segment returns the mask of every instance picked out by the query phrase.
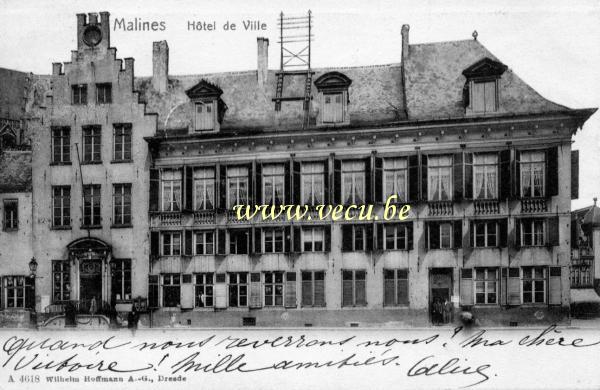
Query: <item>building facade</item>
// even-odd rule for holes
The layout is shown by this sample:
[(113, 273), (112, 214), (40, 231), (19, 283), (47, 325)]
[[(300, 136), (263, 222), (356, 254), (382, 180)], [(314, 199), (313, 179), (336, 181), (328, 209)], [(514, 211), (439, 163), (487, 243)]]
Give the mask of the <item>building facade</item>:
[[(60, 316), (71, 303), (84, 313), (128, 311), (134, 304), (143, 310), (142, 323), (148, 326), (367, 326), (376, 325), (417, 326), (456, 321), (460, 311), (472, 311), (482, 325), (512, 325), (569, 321), (571, 263), (571, 199), (577, 196), (576, 154), (571, 151), (571, 138), (596, 109), (570, 109), (544, 99), (475, 39), (427, 44), (409, 44), (409, 26), (403, 26), (397, 64), (316, 69), (299, 72), (269, 69), (269, 40), (257, 38), (257, 70), (182, 76), (169, 75), (169, 48), (165, 41), (153, 43), (153, 77), (134, 77), (132, 58), (120, 60), (110, 42), (109, 13), (77, 15), (77, 47), (70, 62), (53, 64), (52, 76), (33, 76), (26, 113), (31, 139), (31, 208), (19, 212), (31, 215), (31, 253), (22, 253), (24, 264), (35, 256), (38, 266), (29, 294), (38, 313)], [(238, 220), (234, 205), (306, 205), (311, 219), (262, 218)], [(364, 205), (372, 205), (376, 221), (318, 219), (317, 205)], [(411, 205), (406, 220), (383, 218), (388, 198), (398, 211), (404, 204)], [(28, 273), (3, 267), (0, 276)], [(3, 297), (10, 295), (8, 285), (3, 283)]]

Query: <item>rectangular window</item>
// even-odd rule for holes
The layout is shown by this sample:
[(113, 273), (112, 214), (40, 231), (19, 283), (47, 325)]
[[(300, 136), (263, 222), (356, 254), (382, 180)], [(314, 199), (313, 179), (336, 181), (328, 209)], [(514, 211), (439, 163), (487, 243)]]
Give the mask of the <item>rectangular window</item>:
[(6, 199), (3, 201), (4, 211), (4, 231), (18, 230), (18, 199)]
[(214, 123), (213, 102), (199, 102), (195, 104), (195, 131), (205, 131), (214, 129)]
[(398, 196), (395, 202), (404, 202), (407, 198), (407, 158), (387, 158), (383, 160), (383, 170), (384, 168), (383, 180), (384, 192), (383, 190), (384, 197), (381, 201), (385, 203), (390, 196), (394, 195)]
[(541, 152), (521, 152), (519, 165), (520, 169), (521, 191), (521, 196), (524, 198), (530, 198), (545, 197), (545, 154), (542, 150)]
[(546, 303), (546, 293), (547, 271), (547, 267), (523, 267), (522, 270), (523, 274), (522, 281), (522, 285), (523, 303)]
[(132, 140), (132, 124), (113, 124), (113, 139), (114, 143), (113, 152), (113, 160), (118, 162), (131, 161), (132, 155), (131, 156)]
[(248, 306), (248, 272), (236, 272), (234, 273), (229, 273), (229, 307), (244, 307)]
[(428, 201), (446, 201), (452, 199), (452, 167), (453, 159), (452, 155), (445, 155), (441, 156), (428, 156), (428, 164), (427, 168), (428, 182)]
[(249, 229), (230, 229), (229, 234), (230, 254), (249, 254)]
[(389, 306), (404, 305), (408, 305), (409, 301), (408, 290), (408, 269), (384, 269), (384, 305)]
[(403, 224), (384, 224), (385, 240), (384, 244), (385, 246), (384, 250), (408, 250), (408, 240), (409, 230), (407, 226)]
[(113, 184), (113, 224), (118, 226), (129, 225), (131, 224), (131, 184)]
[(228, 208), (232, 208), (236, 205), (244, 205), (248, 204), (248, 191), (249, 187), (248, 180), (248, 167), (227, 167), (227, 174)]
[(181, 291), (181, 274), (162, 274), (163, 300), (163, 307), (176, 307), (180, 305)]
[(324, 163), (302, 163), (301, 168), (301, 191), (302, 197), (301, 201), (303, 205), (316, 205), (323, 204), (324, 200), (324, 176), (325, 174)]
[(452, 224), (450, 223), (441, 223), (440, 226), (440, 247), (441, 249), (445, 249), (452, 248)]
[(352, 204), (359, 205), (364, 203), (365, 199), (365, 161), (342, 161), (342, 199), (344, 203), (348, 205)]
[(66, 227), (70, 226), (70, 186), (52, 186), (53, 196), (53, 227)]
[(311, 306), (322, 307), (326, 306), (325, 297), (325, 281), (324, 277), (325, 273), (324, 271), (302, 271), (302, 306)]
[(364, 306), (367, 304), (366, 299), (366, 270), (342, 270), (342, 306)]
[(209, 168), (195, 168), (193, 173), (194, 183), (194, 210), (211, 210), (215, 208), (215, 169), (211, 167)]
[(181, 255), (181, 232), (164, 232), (161, 234), (162, 238), (162, 256), (177, 256)]
[(72, 104), (75, 105), (86, 105), (87, 103), (87, 85), (85, 84), (75, 84), (77, 85), (72, 85)]
[(85, 163), (96, 163), (101, 161), (101, 126), (84, 126), (82, 130), (83, 130), (83, 142), (84, 146), (83, 161)]
[(494, 221), (487, 221), (477, 222), (477, 221), (473, 223), (473, 227), (474, 247), (494, 247), (498, 246), (498, 223)]
[(70, 127), (52, 127), (51, 131), (52, 137), (52, 163), (70, 163)]
[(101, 222), (101, 185), (83, 185), (83, 226), (100, 226)]
[(213, 307), (214, 303), (214, 294), (213, 290), (214, 284), (214, 273), (200, 273), (195, 275), (195, 307)]
[(522, 246), (541, 246), (545, 245), (545, 221), (542, 219), (523, 219), (519, 222), (521, 225), (521, 238), (520, 238)]
[(471, 107), (474, 112), (488, 113), (497, 111), (497, 105), (496, 98), (497, 100), (496, 81), (494, 80), (492, 81), (483, 81), (473, 82), (472, 100)]
[(4, 279), (5, 305), (6, 308), (25, 308), (26, 302), (26, 294), (27, 290), (26, 285), (27, 276), (5, 276)]
[(448, 249), (452, 248), (454, 244), (453, 239), (453, 222), (442, 222), (440, 223), (433, 223), (427, 224), (428, 234), (428, 249)]
[(96, 98), (97, 104), (108, 104), (112, 103), (112, 87), (111, 83), (98, 83), (100, 84), (96, 84)]
[(498, 199), (498, 154), (475, 154), (473, 161), (473, 173), (474, 177), (473, 182), (473, 193), (475, 199)]
[(262, 228), (263, 246), (263, 253), (284, 253), (284, 237), (285, 233), (283, 227), (279, 228)]
[(280, 205), (285, 203), (284, 194), (285, 168), (283, 164), (269, 164), (262, 167), (262, 188), (264, 204), (271, 205), (271, 204)]
[(196, 231), (195, 234), (195, 255), (210, 255), (214, 254), (214, 231)]
[(71, 293), (70, 274), (70, 261), (56, 260), (52, 262), (52, 288), (53, 294), (52, 298), (54, 303), (60, 303), (69, 301), (71, 298), (70, 291)]
[(111, 279), (112, 285), (111, 292), (112, 296), (115, 301), (132, 300), (131, 261), (130, 259), (113, 259), (111, 262)]
[(323, 227), (302, 227), (302, 246), (304, 252), (320, 252), (324, 251), (325, 233)]
[(182, 178), (182, 173), (180, 169), (161, 169), (161, 183), (162, 205), (162, 211), (181, 211)]
[(474, 288), (475, 298), (475, 304), (498, 304), (498, 268), (475, 268)]
[(338, 123), (343, 122), (343, 105), (342, 101), (343, 95), (342, 93), (335, 93), (331, 94), (324, 94), (323, 97), (324, 100), (323, 105), (323, 123)]
[(264, 272), (264, 298), (265, 306), (283, 306), (284, 288), (284, 272)]

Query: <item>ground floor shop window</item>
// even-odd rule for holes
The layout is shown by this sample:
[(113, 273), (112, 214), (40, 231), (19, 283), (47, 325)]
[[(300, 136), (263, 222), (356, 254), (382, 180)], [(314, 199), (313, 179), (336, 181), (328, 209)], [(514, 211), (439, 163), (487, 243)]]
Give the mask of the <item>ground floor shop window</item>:
[(236, 273), (229, 273), (229, 307), (244, 307), (248, 306), (248, 272), (238, 272)]
[(4, 296), (5, 308), (24, 308), (33, 309), (35, 305), (35, 278), (19, 275), (17, 276), (5, 276), (3, 279)]
[(213, 291), (214, 281), (214, 273), (202, 273), (195, 275), (195, 307), (213, 307), (213, 299), (214, 295)]
[(264, 275), (264, 298), (265, 306), (283, 306), (284, 288), (284, 272), (266, 272)]
[(522, 284), (523, 292), (522, 290), (523, 303), (546, 303), (546, 287), (547, 269), (544, 267), (522, 267)]
[(131, 259), (115, 259), (111, 261), (112, 296), (114, 300), (118, 301), (131, 299)]
[(180, 305), (181, 287), (181, 274), (162, 274), (163, 302), (163, 307), (176, 307)]
[(57, 260), (52, 262), (52, 269), (53, 299), (53, 303), (59, 303), (69, 301), (71, 298), (70, 291), (71, 293), (70, 272), (70, 261)]
[(498, 302), (497, 298), (498, 288), (498, 268), (475, 268), (475, 278), (474, 282), (475, 294), (475, 304), (497, 304)]

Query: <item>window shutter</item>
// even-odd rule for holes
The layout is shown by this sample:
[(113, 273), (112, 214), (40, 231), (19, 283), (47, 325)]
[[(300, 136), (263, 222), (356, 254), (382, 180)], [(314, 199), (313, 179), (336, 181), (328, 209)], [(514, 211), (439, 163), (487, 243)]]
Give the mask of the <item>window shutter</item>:
[(505, 200), (510, 198), (511, 190), (510, 160), (510, 150), (506, 149), (499, 152), (499, 178), (498, 182), (499, 190), (499, 200)]
[(154, 212), (159, 211), (159, 199), (160, 177), (160, 170), (155, 168), (150, 168), (150, 177), (149, 200), (149, 211)]
[(346, 225), (342, 225), (342, 251), (345, 252), (349, 252), (353, 250), (353, 244), (352, 246), (353, 240), (353, 226), (349, 224), (344, 224)]
[(412, 155), (408, 157), (408, 201), (413, 203), (419, 201), (419, 164), (418, 155)]
[(456, 248), (461, 248), (462, 246), (462, 242), (463, 238), (462, 233), (462, 220), (456, 220), (458, 221), (453, 221), (453, 247)]
[(413, 250), (414, 248), (414, 239), (413, 237), (414, 233), (413, 222), (409, 222), (406, 224), (407, 230), (407, 250)]
[(460, 306), (472, 306), (474, 301), (473, 298), (473, 291), (472, 268), (461, 268), (460, 289)]
[(578, 199), (579, 195), (579, 150), (575, 150), (571, 152), (571, 199)]
[(184, 187), (183, 185), (184, 191), (184, 210), (189, 211), (193, 210), (193, 188), (194, 184), (193, 175), (193, 167), (188, 166), (184, 166)]
[(426, 243), (429, 249), (439, 249), (440, 247), (440, 226), (438, 222), (430, 222), (426, 224), (428, 239), (429, 237), (429, 243)]
[(498, 221), (499, 236), (498, 234), (498, 246), (503, 248), (508, 246), (507, 245), (508, 225), (508, 220), (506, 219), (502, 219)]
[(247, 245), (248, 251), (246, 252), (250, 255), (255, 247), (253, 242), (254, 236), (253, 232), (254, 233), (252, 228), (248, 228), (247, 231), (247, 238), (248, 240)]
[(256, 188), (253, 188), (254, 179), (253, 172), (253, 163), (250, 163), (246, 165), (248, 170), (248, 187), (247, 191), (248, 195), (248, 205), (252, 205), (255, 198), (254, 195), (254, 191), (256, 191)]
[(521, 291), (520, 268), (509, 268), (508, 273), (508, 281), (507, 285), (508, 299), (508, 305), (520, 305), (521, 301)]
[(374, 187), (372, 182), (373, 178), (372, 169), (372, 162), (371, 164), (372, 155), (364, 159), (365, 163), (365, 204), (369, 204), (373, 203), (373, 195)]
[(148, 275), (148, 306), (150, 309), (159, 308), (159, 286), (158, 281), (159, 275)]
[(286, 199), (286, 203), (292, 203), (296, 205), (300, 205), (301, 199), (301, 163), (297, 161), (292, 161), (292, 168), (293, 175), (292, 179), (293, 187), (292, 196), (293, 198), (290, 202), (290, 199)]
[(295, 308), (297, 306), (296, 297), (296, 272), (286, 272), (285, 299), (285, 307), (291, 308)]
[(473, 153), (465, 153), (463, 157), (464, 157), (464, 199), (473, 199)]
[(262, 232), (261, 228), (255, 226), (254, 231), (254, 254), (258, 254), (262, 253)]
[(218, 170), (219, 170), (219, 206), (222, 210), (227, 208), (227, 167), (223, 165), (220, 165)]
[(302, 287), (302, 293), (301, 302), (302, 306), (313, 306), (313, 289), (312, 274), (309, 272), (302, 272), (302, 279), (301, 283)]
[(193, 234), (192, 230), (187, 229), (183, 231), (184, 238), (185, 236), (184, 243), (184, 255), (187, 256), (192, 256), (193, 252)]
[(338, 205), (342, 203), (341, 198), (341, 185), (342, 187), (341, 178), (341, 160), (335, 159), (334, 162), (334, 173), (333, 177), (334, 181), (333, 185), (334, 187), (334, 203)]
[[(294, 203), (291, 197), (292, 187), (292, 183), (291, 162), (287, 160), (284, 164), (284, 204), (290, 204)], [(298, 203), (295, 204), (299, 204), (299, 201)]]
[(520, 219), (515, 219), (515, 223), (514, 234), (515, 232), (514, 241), (513, 240), (515, 249), (516, 248), (520, 248), (521, 246), (521, 223)]
[(500, 298), (499, 305), (504, 306), (508, 304), (507, 298), (507, 294), (508, 272), (508, 268), (504, 267), (502, 269), (501, 267), (500, 289)]
[(428, 180), (427, 161), (428, 163), (427, 155), (421, 155), (421, 168), (420, 166), (421, 174), (421, 182), (420, 199), (423, 200), (428, 200)]
[(376, 243), (375, 248), (379, 250), (384, 250), (384, 224), (380, 223), (379, 223), (375, 225), (376, 229), (375, 230)]
[(325, 252), (330, 252), (331, 250), (331, 226), (327, 226), (325, 227), (324, 228), (324, 241), (325, 239), (324, 246)]
[(513, 182), (512, 191), (513, 189), (512, 195), (514, 199), (518, 199), (521, 197), (520, 168), (520, 151), (515, 149), (514, 154), (513, 169), (512, 184)]
[[(358, 305), (367, 305), (366, 294), (366, 271), (355, 271), (355, 303), (358, 307)], [(359, 273), (362, 273), (364, 275), (362, 279), (359, 279)]]
[(293, 251), (298, 253), (302, 252), (301, 230), (301, 226), (294, 226), (293, 229)]
[(390, 270), (384, 269), (384, 305), (388, 306), (396, 304), (395, 289), (395, 280), (393, 276), (388, 274), (392, 273), (395, 274), (395, 270)]
[(263, 192), (262, 183), (262, 164), (260, 163), (256, 163), (255, 187), (255, 194), (256, 204), (258, 205), (262, 205), (263, 201), (263, 196), (262, 190)]
[(323, 204), (325, 205), (329, 204), (330, 200), (330, 188), (329, 167), (329, 159), (327, 159), (323, 161), (324, 167), (324, 177), (323, 175), (324, 183), (324, 199)]
[(325, 272), (314, 272), (314, 300), (313, 305), (318, 306), (324, 307), (326, 305), (325, 298)]
[(32, 310), (35, 310), (36, 299), (35, 294), (35, 278), (33, 277), (26, 277), (25, 280), (25, 308)]
[(383, 158), (379, 157), (374, 157), (374, 198), (373, 203), (384, 203), (388, 199), (383, 199)]
[[(214, 296), (214, 307), (217, 309), (223, 309), (227, 307), (227, 286), (226, 282), (225, 274), (217, 274), (216, 281), (213, 288)], [(259, 293), (260, 291), (260, 283), (259, 285)], [(252, 299), (252, 294), (251, 297)]]
[(474, 225), (475, 225), (473, 221), (470, 221), (469, 224), (469, 245), (472, 249), (473, 248), (475, 247), (474, 242)]
[(286, 253), (292, 252), (292, 248), (291, 245), (292, 241), (291, 234), (291, 228), (290, 226), (286, 226), (285, 228), (284, 226), (284, 252), (288, 252)]
[(217, 254), (220, 255), (225, 255), (226, 253), (226, 230), (224, 229), (217, 229)]
[(191, 282), (191, 274), (186, 274), (188, 275), (183, 275), (181, 288), (180, 291), (180, 300), (182, 309), (193, 309), (194, 305), (194, 286)]
[(373, 224), (366, 224), (365, 229), (366, 250), (367, 251), (373, 251), (374, 247), (374, 243), (375, 239), (374, 234), (374, 228)]
[(463, 158), (463, 152), (459, 153), (455, 153), (453, 156), (453, 177), (454, 197), (453, 201), (458, 201), (462, 200), (464, 196), (464, 192), (465, 188), (464, 188), (463, 165), (464, 167)]
[(554, 216), (547, 219), (548, 237), (548, 245), (551, 246), (558, 246), (560, 245), (559, 238), (559, 220), (558, 216)]
[(546, 192), (546, 197), (554, 196), (558, 195), (558, 189), (559, 185), (558, 178), (558, 147), (552, 147), (547, 150), (546, 155), (546, 185), (547, 183)]
[(550, 267), (549, 272), (550, 272), (549, 281), (549, 305), (560, 305), (562, 302), (561, 276), (561, 267)]
[(156, 257), (160, 255), (160, 233), (157, 231), (151, 231), (150, 234), (150, 255)]

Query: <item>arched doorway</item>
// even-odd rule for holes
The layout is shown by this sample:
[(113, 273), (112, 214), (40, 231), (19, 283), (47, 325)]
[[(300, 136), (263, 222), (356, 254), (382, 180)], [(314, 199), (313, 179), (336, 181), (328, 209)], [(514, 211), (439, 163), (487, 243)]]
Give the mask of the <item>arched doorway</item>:
[(98, 238), (86, 237), (74, 241), (67, 245), (70, 260), (75, 271), (74, 280), (77, 284), (74, 288), (75, 293), (81, 309), (85, 310), (89, 310), (93, 301), (96, 309), (101, 309), (104, 302), (108, 302), (109, 290), (108, 264), (111, 256), (111, 247), (106, 243)]

